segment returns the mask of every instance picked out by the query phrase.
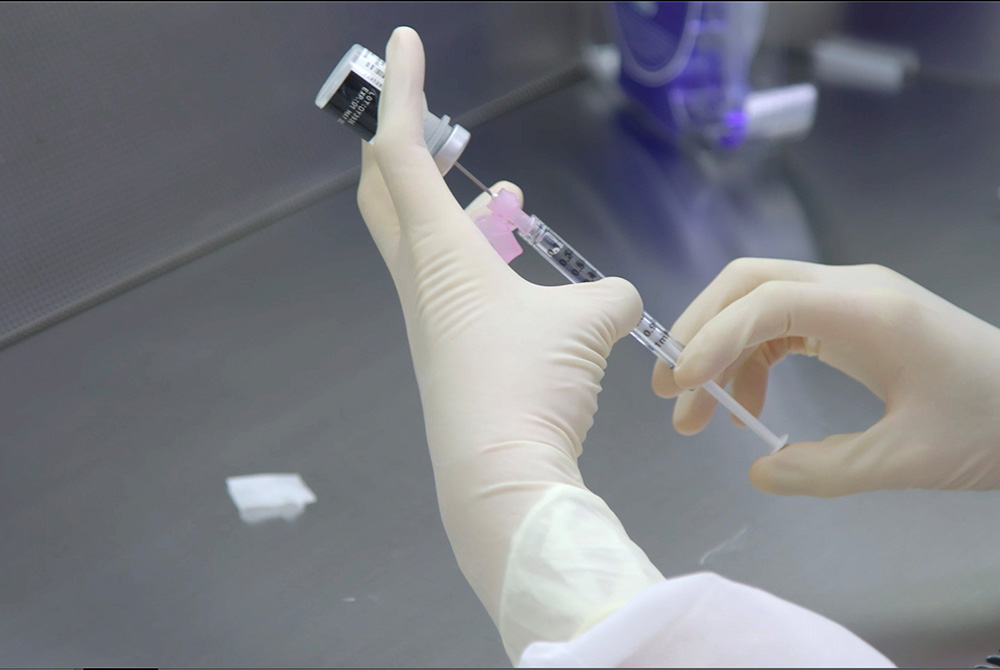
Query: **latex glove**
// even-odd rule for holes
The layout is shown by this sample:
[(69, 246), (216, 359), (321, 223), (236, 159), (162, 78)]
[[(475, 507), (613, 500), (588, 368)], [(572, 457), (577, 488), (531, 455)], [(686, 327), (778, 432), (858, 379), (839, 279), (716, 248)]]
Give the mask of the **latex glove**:
[[(540, 287), (522, 279), (502, 261), (448, 189), (423, 141), (423, 50), (416, 32), (400, 27), (387, 45), (387, 72), (379, 109), (379, 127), (372, 146), (363, 144), (363, 163), (357, 203), (397, 287), (420, 393), (442, 520), (461, 569), (497, 624), (513, 661), (531, 640), (567, 640), (663, 577), (629, 538), (604, 502), (585, 488), (576, 461), (595, 412), (606, 359), (614, 343), (631, 331), (641, 317), (641, 299), (632, 285), (617, 277), (587, 284)], [(485, 215), (486, 199), (479, 199), (471, 208)], [(495, 185), (520, 194), (515, 186), (504, 183)]]
[(836, 496), (879, 489), (1000, 489), (1000, 331), (895, 272), (877, 265), (839, 267), (770, 259), (740, 259), (730, 264), (689, 306), (670, 330), (687, 345), (673, 372), (657, 362), (653, 375), (653, 388), (660, 396), (677, 398), (673, 423), (680, 433), (697, 433), (707, 424), (716, 403), (705, 391), (683, 392), (713, 378), (722, 385), (732, 382), (731, 394), (756, 416), (763, 409), (769, 369), (789, 353), (812, 355), (859, 381), (886, 403), (884, 417), (864, 432), (831, 436), (819, 442), (798, 442), (753, 463), (750, 481), (761, 491), (786, 495)]

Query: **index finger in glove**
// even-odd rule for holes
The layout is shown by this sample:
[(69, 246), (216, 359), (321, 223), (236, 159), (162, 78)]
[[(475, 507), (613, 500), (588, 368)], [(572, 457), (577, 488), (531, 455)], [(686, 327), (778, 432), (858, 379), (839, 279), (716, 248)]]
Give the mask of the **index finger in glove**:
[[(670, 329), (673, 336), (683, 343), (688, 343), (700, 330), (709, 321), (732, 303), (746, 295), (765, 282), (777, 280), (800, 281), (815, 281), (822, 267), (811, 263), (777, 259), (755, 258), (739, 258), (729, 263), (719, 274), (688, 306)], [(652, 382), (653, 391), (662, 397), (674, 397), (690, 388), (675, 380), (674, 371), (661, 361), (657, 361), (654, 367)]]
[(387, 45), (386, 79), (379, 103), (379, 126), (374, 140), (375, 157), (399, 217), (402, 232), (419, 236), (430, 233), (443, 222), (463, 215), (462, 209), (454, 198), (427, 148), (424, 137), (424, 52), (419, 36), (412, 28), (400, 27), (394, 31)]
[(750, 468), (749, 477), (752, 484), (762, 492), (785, 496), (802, 495), (820, 497), (835, 497), (875, 490), (905, 488), (914, 484), (907, 476), (905, 459), (891, 458), (892, 448), (902, 433), (892, 420), (884, 418), (862, 433), (832, 435), (818, 442), (803, 442), (790, 444), (778, 452), (758, 459)]
[[(763, 284), (727, 307), (702, 327), (685, 348), (674, 371), (675, 383), (691, 388), (705, 383), (737, 360), (746, 349), (774, 339), (792, 337), (813, 338), (817, 340), (851, 338), (863, 342), (881, 334), (873, 331), (884, 301), (864, 291), (836, 288), (819, 284), (785, 281), (771, 281)], [(854, 377), (855, 369), (843, 369)]]
[(388, 264), (391, 260), (392, 251), (399, 240), (399, 224), (393, 204), (373, 154), (373, 148), (366, 142), (362, 141), (362, 167), (357, 195), (357, 202), (364, 221), (383, 258)]

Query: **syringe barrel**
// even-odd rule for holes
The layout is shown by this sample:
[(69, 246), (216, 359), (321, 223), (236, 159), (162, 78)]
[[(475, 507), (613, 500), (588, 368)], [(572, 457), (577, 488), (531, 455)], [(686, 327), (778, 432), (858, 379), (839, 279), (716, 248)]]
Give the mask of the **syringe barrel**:
[[(370, 142), (376, 133), (378, 125), (378, 103), (384, 83), (385, 71), (385, 62), (372, 52), (360, 45), (354, 44), (336, 66), (321, 88), (315, 100), (317, 106), (335, 115), (340, 123), (345, 125), (363, 139)], [(425, 110), (424, 125), (425, 141), (441, 173), (446, 174), (462, 154), (470, 138), (469, 132), (460, 125), (451, 123), (447, 114), (439, 117)]]
[[(602, 273), (546, 225), (532, 215), (527, 230), (517, 229), (522, 238), (537, 251), (562, 274), (573, 283), (596, 281), (604, 277)], [(641, 319), (631, 334), (656, 356), (673, 369), (684, 345), (672, 336), (669, 331), (647, 312), (643, 312)], [(715, 398), (775, 452), (787, 442), (788, 435), (777, 436), (713, 380), (702, 386)]]

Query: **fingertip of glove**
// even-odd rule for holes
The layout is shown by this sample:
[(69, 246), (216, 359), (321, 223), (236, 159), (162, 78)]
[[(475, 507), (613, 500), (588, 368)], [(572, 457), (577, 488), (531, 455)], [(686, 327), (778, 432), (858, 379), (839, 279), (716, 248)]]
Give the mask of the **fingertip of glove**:
[(673, 421), (674, 428), (679, 434), (687, 436), (695, 435), (705, 428), (711, 418), (714, 407), (714, 400), (709, 397), (707, 399), (699, 396), (706, 395), (704, 391), (696, 389), (685, 393), (680, 393), (674, 406)]
[(406, 25), (402, 25), (396, 27), (392, 32), (387, 43), (386, 51), (388, 56), (390, 49), (394, 49), (412, 43), (413, 40), (420, 42), (419, 34), (411, 27)]
[(672, 398), (682, 393), (685, 389), (679, 387), (675, 382), (672, 370), (662, 361), (658, 360), (654, 366), (651, 377), (651, 386), (653, 393), (662, 398)]
[(782, 496), (798, 496), (805, 495), (819, 497), (829, 497), (840, 494), (828, 490), (829, 484), (809, 474), (815, 469), (809, 467), (809, 454), (801, 449), (807, 443), (798, 443), (799, 447), (795, 444), (786, 446), (780, 451), (758, 458), (751, 466), (748, 473), (751, 484), (760, 492)]
[(522, 189), (517, 185), (509, 181), (501, 180), (492, 185), (489, 189), (495, 194), (499, 194), (500, 190), (505, 190), (511, 193), (516, 197), (519, 204), (523, 207), (524, 203), (524, 198)]
[(687, 389), (697, 388), (711, 379), (712, 375), (700, 369), (699, 361), (695, 360), (695, 356), (690, 353), (690, 347), (682, 352), (673, 370), (673, 377), (675, 382), (679, 387)]
[(401, 124), (405, 129), (401, 135), (406, 136), (416, 133), (423, 147), (422, 121), (425, 100), (423, 91), (424, 75), (424, 56), (422, 43), (416, 31), (406, 25), (394, 29), (386, 45), (386, 78), (382, 94), (379, 99), (379, 127), (377, 135), (385, 136), (400, 131), (391, 129)]
[(614, 294), (616, 300), (623, 302), (627, 302), (631, 310), (635, 312), (635, 322), (630, 325), (629, 330), (635, 327), (641, 317), (643, 304), (640, 294), (634, 285), (627, 280), (619, 277), (607, 277), (600, 281), (605, 288)]
[(774, 486), (774, 475), (772, 465), (772, 454), (758, 459), (751, 464), (748, 474), (749, 482), (760, 492), (771, 494), (781, 494)]

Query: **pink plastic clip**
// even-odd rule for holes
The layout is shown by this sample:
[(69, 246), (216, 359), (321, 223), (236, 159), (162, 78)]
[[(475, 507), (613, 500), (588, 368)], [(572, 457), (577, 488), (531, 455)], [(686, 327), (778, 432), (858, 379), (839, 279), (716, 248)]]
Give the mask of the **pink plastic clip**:
[(530, 218), (521, 210), (516, 196), (508, 191), (503, 190), (487, 204), (492, 213), (477, 218), (475, 222), (477, 226), (504, 261), (508, 263), (522, 253), (522, 249), (513, 232), (515, 225), (523, 232), (528, 231), (530, 224)]
[(513, 233), (513, 226), (495, 213), (479, 217), (475, 221), (477, 226), (504, 261), (508, 263), (523, 252)]
[(499, 194), (486, 205), (492, 212), (506, 221), (514, 225), (524, 234), (530, 233), (531, 228), (530, 217), (522, 211), (517, 198), (514, 194), (506, 190), (501, 190)]

